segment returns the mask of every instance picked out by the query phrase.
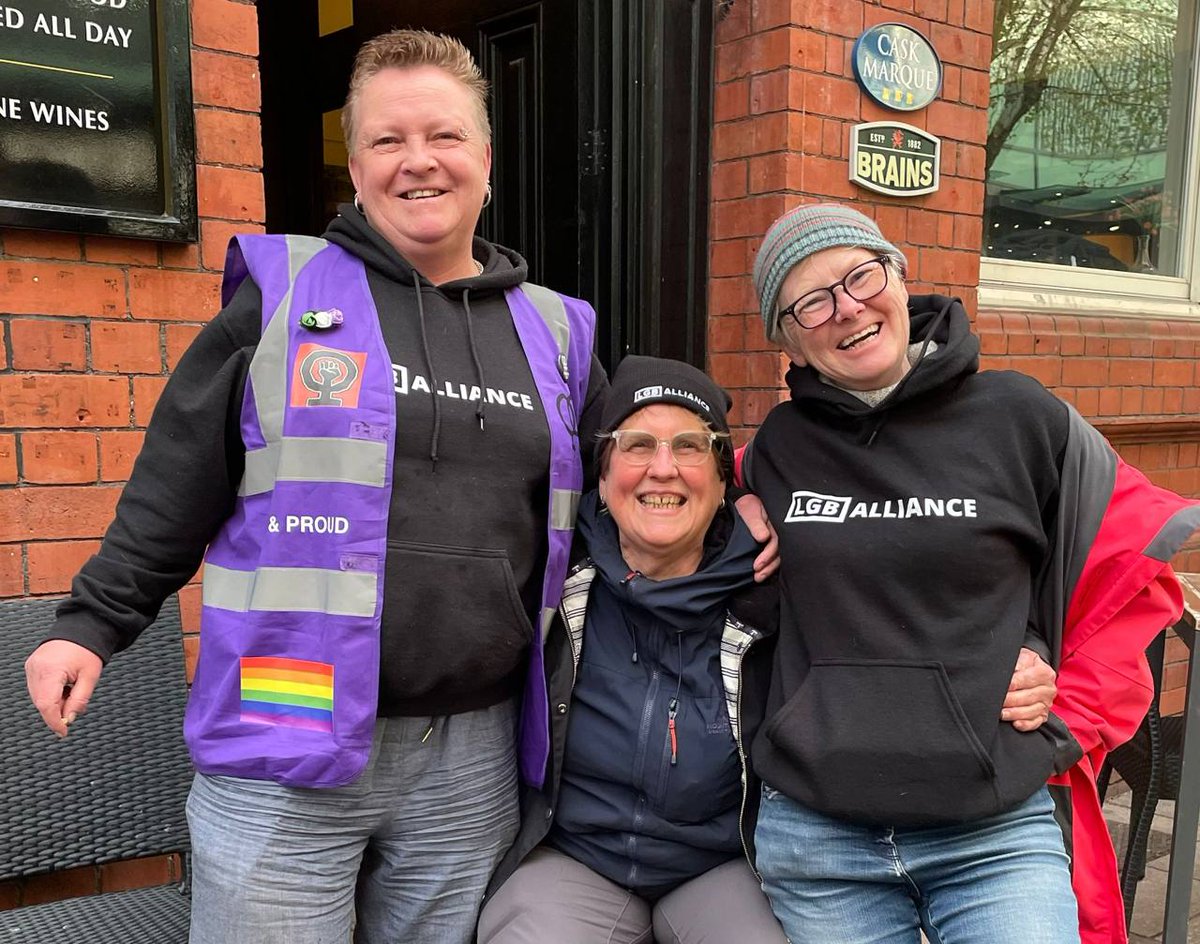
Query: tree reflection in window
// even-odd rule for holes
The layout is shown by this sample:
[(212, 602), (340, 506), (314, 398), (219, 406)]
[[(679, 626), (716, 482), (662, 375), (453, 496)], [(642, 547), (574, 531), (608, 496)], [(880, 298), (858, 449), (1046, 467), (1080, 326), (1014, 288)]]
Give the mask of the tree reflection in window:
[(1196, 0), (996, 0), (986, 165), (987, 187), (984, 228), (984, 255), (998, 258), (1118, 270), (1178, 274), (1178, 206), (1186, 158), (1184, 143), (1193, 91), (1190, 71)]

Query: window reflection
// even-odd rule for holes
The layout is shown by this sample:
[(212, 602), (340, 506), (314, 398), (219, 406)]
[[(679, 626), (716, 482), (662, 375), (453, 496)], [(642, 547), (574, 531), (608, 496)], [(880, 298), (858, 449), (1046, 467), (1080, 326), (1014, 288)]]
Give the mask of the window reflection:
[(985, 206), (984, 255), (998, 258), (1169, 275), (1179, 275), (1178, 218), (1191, 90), (1190, 66), (1195, 0), (1115, 0), (1101, 4), (1079, 0), (996, 0), (987, 150), (987, 194)]

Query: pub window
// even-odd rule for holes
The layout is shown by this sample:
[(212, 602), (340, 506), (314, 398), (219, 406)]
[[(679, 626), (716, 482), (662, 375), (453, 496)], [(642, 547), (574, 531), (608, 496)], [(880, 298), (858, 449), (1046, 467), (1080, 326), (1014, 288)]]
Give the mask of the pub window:
[(987, 149), (983, 239), (984, 278), (1196, 299), (1188, 285), (1194, 241), (1190, 238), (1197, 169), (1191, 122), (1197, 82), (1194, 77), (1196, 0), (996, 0)]

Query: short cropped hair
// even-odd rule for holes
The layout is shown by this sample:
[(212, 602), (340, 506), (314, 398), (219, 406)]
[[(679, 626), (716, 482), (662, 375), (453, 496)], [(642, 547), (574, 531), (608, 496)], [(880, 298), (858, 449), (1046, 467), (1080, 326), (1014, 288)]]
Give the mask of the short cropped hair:
[(341, 120), (347, 146), (353, 152), (354, 148), (355, 114), (361, 90), (370, 79), (385, 69), (432, 66), (442, 70), (465, 85), (472, 95), (476, 108), (476, 121), (486, 141), (490, 141), (491, 135), (487, 107), (488, 85), (467, 47), (454, 37), (429, 31), (398, 29), (375, 37), (363, 44), (356, 55)]

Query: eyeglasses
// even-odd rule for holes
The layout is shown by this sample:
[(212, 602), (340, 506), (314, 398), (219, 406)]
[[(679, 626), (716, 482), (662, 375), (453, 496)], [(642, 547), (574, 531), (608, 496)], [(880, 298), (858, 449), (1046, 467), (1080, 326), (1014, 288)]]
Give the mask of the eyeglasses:
[(833, 317), (838, 309), (834, 290), (841, 287), (850, 298), (860, 302), (868, 301), (881, 293), (888, 284), (889, 257), (882, 256), (863, 263), (850, 270), (842, 279), (825, 288), (820, 288), (807, 293), (779, 312), (778, 324), (782, 330), (786, 330), (788, 320), (793, 321), (802, 328), (810, 330), (820, 327)]
[(675, 463), (680, 466), (700, 466), (709, 457), (717, 440), (729, 438), (729, 434), (710, 431), (689, 431), (676, 434), (668, 440), (659, 439), (649, 432), (633, 429), (617, 429), (600, 438), (614, 440), (616, 444), (615, 453), (627, 464), (635, 466), (648, 466), (653, 462), (662, 446), (667, 446)]

